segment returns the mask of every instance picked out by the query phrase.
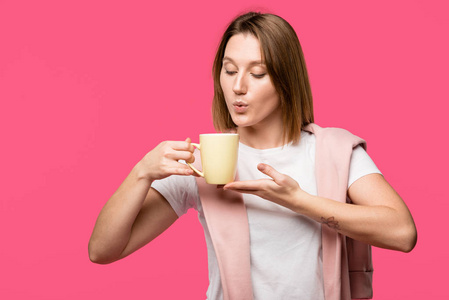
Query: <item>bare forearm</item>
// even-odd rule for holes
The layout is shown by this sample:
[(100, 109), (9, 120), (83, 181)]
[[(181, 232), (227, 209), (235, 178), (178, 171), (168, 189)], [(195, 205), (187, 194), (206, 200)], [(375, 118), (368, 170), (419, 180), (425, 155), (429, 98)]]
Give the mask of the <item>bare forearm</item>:
[[(114, 194), (110, 198), (101, 211), (97, 219), (89, 244), (89, 253), (92, 260), (107, 262), (114, 260), (119, 256), (126, 246), (129, 240), (134, 222), (141, 209), (147, 194), (151, 185), (151, 181), (143, 178), (139, 178), (139, 170), (138, 165), (133, 169)], [(102, 256), (101, 260), (96, 256)]]
[(302, 200), (297, 202), (301, 204), (293, 208), (297, 212), (305, 215), (336, 230), (342, 234), (352, 238), (375, 246), (407, 252), (410, 251), (416, 241), (416, 234), (413, 220), (406, 214), (390, 207), (384, 206), (369, 206), (341, 203), (336, 201), (307, 194), (307, 197), (302, 196)]
[(259, 164), (257, 169), (273, 179), (264, 179), (232, 182), (224, 186), (224, 190), (232, 190), (243, 193), (253, 194), (288, 208), (298, 213), (305, 215), (318, 222), (323, 223), (341, 233), (354, 239), (380, 247), (408, 252), (412, 250), (416, 243), (417, 234), (413, 219), (407, 207), (400, 197), (396, 192), (380, 174), (370, 174), (362, 177), (352, 183), (348, 190), (348, 195), (354, 204), (349, 204), (311, 195), (304, 191), (294, 179), (278, 172), (270, 166), (265, 164)]
[(190, 137), (183, 142), (179, 141), (164, 141), (149, 152), (136, 165), (118, 189), (108, 201), (100, 213), (89, 242), (89, 256), (92, 261), (98, 263), (108, 263), (122, 258), (148, 243), (172, 224), (178, 217), (164, 197), (154, 190), (150, 189), (152, 181), (175, 175), (181, 175), (188, 176), (194, 173), (187, 165), (179, 162), (180, 159), (189, 162), (194, 162), (193, 153), (194, 149), (190, 142)]

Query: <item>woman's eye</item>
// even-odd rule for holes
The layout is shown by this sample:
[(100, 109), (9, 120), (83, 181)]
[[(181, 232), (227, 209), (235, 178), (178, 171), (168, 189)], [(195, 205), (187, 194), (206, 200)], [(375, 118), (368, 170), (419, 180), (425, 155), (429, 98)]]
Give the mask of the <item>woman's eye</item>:
[(236, 71), (231, 71), (225, 70), (225, 73), (229, 75), (233, 75), (237, 73)]
[(259, 79), (264, 77), (266, 74), (267, 73), (262, 73), (264, 74), (252, 74), (253, 77), (258, 78), (259, 78)]

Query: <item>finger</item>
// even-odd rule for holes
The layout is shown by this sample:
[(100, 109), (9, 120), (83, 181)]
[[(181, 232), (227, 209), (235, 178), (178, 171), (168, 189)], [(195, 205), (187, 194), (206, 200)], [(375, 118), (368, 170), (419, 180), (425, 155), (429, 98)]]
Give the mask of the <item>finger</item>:
[(263, 198), (262, 193), (261, 191), (257, 190), (258, 191), (248, 190), (244, 190), (234, 189), (231, 191), (240, 193), (245, 194), (249, 194), (258, 196), (262, 198)]
[(188, 167), (184, 168), (185, 167), (178, 167), (180, 168), (173, 167), (175, 168), (171, 168), (167, 171), (172, 175), (181, 175), (185, 176), (194, 175), (194, 171)]
[[(189, 144), (191, 143), (191, 139), (190, 138), (186, 138), (186, 140), (185, 140), (190, 146), (189, 152), (193, 153), (194, 151), (194, 149), (193, 145)], [(193, 163), (195, 161), (195, 157), (191, 154), (189, 158), (188, 158), (184, 160), (188, 163)], [(194, 173), (195, 174), (197, 175), (198, 174)]]
[(185, 142), (189, 144), (189, 151), (193, 153), (195, 149), (193, 145), (191, 145), (191, 140), (188, 136), (188, 138), (186, 138)]
[(193, 145), (191, 145), (191, 140), (188, 136), (188, 138), (186, 138), (185, 142), (187, 142), (189, 146), (188, 152), (189, 151), (193, 153), (195, 149)]
[(275, 182), (277, 182), (281, 180), (283, 175), (277, 171), (272, 167), (266, 164), (262, 163), (261, 163), (257, 165), (258, 170), (272, 178)]
[(164, 156), (167, 158), (178, 161), (179, 160), (185, 160), (186, 162), (193, 163), (195, 159), (193, 154), (191, 152), (187, 151), (171, 151), (173, 152), (169, 152)]
[(197, 177), (202, 177), (197, 173), (189, 166), (183, 163), (179, 162), (177, 162), (175, 167), (172, 168), (175, 169), (182, 169), (186, 171), (179, 171), (182, 173), (179, 175), (191, 175)]
[(170, 174), (175, 175), (195, 175), (196, 173), (187, 165), (183, 163), (177, 162), (176, 162), (167, 166), (167, 170)]
[(225, 190), (231, 190), (258, 191), (263, 189), (263, 184), (267, 181), (271, 181), (268, 179), (259, 179), (259, 180), (239, 181), (232, 182), (227, 184), (222, 188)]
[[(234, 183), (230, 183), (223, 186), (222, 187), (223, 190), (230, 190), (236, 192), (238, 192), (244, 194), (250, 194), (258, 196), (261, 196), (262, 191), (258, 189), (252, 189), (247, 186), (244, 188), (240, 188), (243, 186), (239, 184), (234, 184), (237, 182), (232, 182)], [(217, 190), (219, 187), (220, 186), (217, 186)]]
[(194, 155), (191, 154), (189, 157), (190, 158), (184, 159), (187, 163), (194, 163), (195, 159)]
[(194, 147), (189, 140), (189, 142), (187, 142), (187, 139), (191, 140), (189, 139), (191, 138), (187, 138), (186, 141), (171, 141), (170, 143), (170, 147), (175, 150), (182, 151), (188, 151), (193, 153), (194, 151)]

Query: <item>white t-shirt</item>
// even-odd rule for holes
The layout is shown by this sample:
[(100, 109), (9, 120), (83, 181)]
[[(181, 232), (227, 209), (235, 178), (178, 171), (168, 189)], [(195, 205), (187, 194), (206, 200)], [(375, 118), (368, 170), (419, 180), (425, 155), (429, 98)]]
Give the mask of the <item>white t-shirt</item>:
[[(243, 199), (247, 209), (250, 235), (251, 250), (251, 271), (254, 299), (303, 299), (324, 300), (321, 245), (321, 224), (281, 206), (256, 196), (243, 193)], [(252, 180), (268, 177), (256, 169), (258, 164), (262, 162), (270, 165), (281, 173), (288, 175), (297, 181), (303, 190), (313, 195), (317, 195), (315, 176), (315, 136), (307, 132), (302, 132), (300, 142), (296, 144), (289, 144), (282, 147), (262, 150), (252, 148), (240, 143), (239, 148), (238, 168), (239, 180)], [(199, 218), (203, 226), (208, 250), (209, 280), (210, 284), (206, 295), (211, 300), (222, 299), (222, 290), (218, 265), (200, 201), (195, 178), (191, 176), (172, 176), (153, 182), (152, 187), (161, 193), (171, 205), (178, 216), (185, 214), (189, 208), (197, 209)], [(380, 173), (374, 163), (362, 147), (358, 146), (354, 150), (351, 159), (348, 187), (359, 178), (370, 173)]]

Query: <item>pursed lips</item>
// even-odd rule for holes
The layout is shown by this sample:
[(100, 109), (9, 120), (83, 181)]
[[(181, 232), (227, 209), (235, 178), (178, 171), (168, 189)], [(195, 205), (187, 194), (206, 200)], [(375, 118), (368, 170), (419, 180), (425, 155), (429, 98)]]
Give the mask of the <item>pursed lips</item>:
[(233, 104), (234, 110), (238, 113), (243, 113), (247, 110), (248, 106), (248, 104), (246, 102), (238, 100), (239, 101), (234, 101)]

